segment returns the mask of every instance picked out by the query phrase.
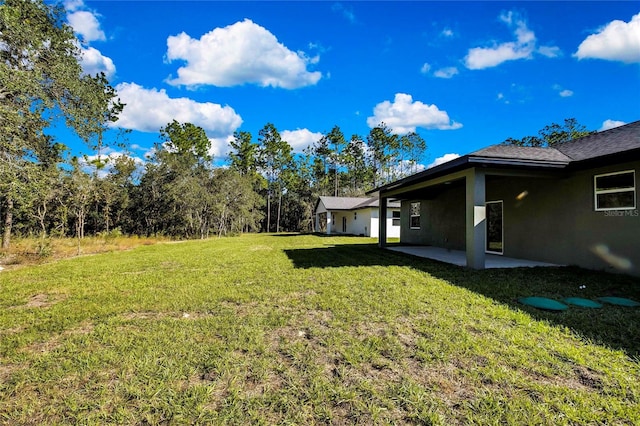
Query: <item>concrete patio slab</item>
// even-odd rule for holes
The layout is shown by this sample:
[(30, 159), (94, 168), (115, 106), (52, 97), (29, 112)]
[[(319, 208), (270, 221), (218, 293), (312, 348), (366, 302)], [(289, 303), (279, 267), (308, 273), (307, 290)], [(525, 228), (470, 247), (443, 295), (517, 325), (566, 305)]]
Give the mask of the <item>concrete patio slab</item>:
[[(460, 266), (466, 266), (466, 252), (459, 250), (449, 250), (444, 248), (428, 246), (386, 246), (388, 250), (404, 253), (419, 257), (427, 258)], [(506, 268), (529, 267), (536, 267), (540, 266), (547, 267), (562, 266), (556, 264), (520, 259), (511, 258), (493, 254), (486, 254), (485, 264), (485, 268)]]

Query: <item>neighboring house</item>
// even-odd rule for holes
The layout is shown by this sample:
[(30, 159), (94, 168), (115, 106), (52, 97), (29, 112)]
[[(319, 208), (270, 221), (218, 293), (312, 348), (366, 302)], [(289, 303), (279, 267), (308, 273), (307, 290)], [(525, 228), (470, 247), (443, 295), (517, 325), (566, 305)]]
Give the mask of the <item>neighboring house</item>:
[[(379, 203), (377, 198), (362, 198), (340, 197), (321, 196), (316, 204), (315, 215), (315, 231), (329, 234), (351, 234), (377, 238), (379, 227)], [(388, 237), (400, 238), (400, 202), (390, 202), (385, 215), (387, 219), (385, 223)]]
[[(494, 145), (373, 190), (381, 199), (381, 215), (385, 214), (385, 199), (401, 200), (401, 244), (426, 245), (466, 251), (467, 266), (478, 269), (485, 268), (485, 253), (493, 253), (516, 258), (598, 269), (623, 271), (640, 276), (640, 219), (638, 201), (638, 177), (640, 173), (640, 120), (632, 123), (558, 145), (554, 148), (541, 148)], [(379, 245), (384, 246), (386, 239), (380, 238)], [(383, 222), (379, 235), (386, 232)]]

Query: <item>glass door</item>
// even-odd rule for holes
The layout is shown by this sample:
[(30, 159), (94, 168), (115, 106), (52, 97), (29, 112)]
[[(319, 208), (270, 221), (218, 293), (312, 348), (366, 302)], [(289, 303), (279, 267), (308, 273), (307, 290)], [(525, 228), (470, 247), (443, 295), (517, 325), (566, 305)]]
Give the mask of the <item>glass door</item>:
[(486, 253), (503, 254), (503, 201), (486, 202)]

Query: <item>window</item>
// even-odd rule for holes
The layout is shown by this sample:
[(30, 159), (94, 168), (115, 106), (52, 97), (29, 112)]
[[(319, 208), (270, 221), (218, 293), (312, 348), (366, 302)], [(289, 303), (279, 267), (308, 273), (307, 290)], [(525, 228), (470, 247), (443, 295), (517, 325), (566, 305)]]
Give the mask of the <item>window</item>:
[(504, 239), (503, 216), (503, 201), (493, 201), (489, 202), (486, 202), (486, 242), (485, 251), (488, 253), (503, 254), (504, 250)]
[(595, 207), (595, 211), (612, 210), (635, 209), (636, 205), (635, 182), (635, 171), (625, 171), (598, 175), (594, 176)]
[(410, 205), (410, 228), (413, 229), (420, 229), (420, 202), (412, 202)]
[(392, 214), (392, 226), (400, 226), (400, 211), (393, 211)]

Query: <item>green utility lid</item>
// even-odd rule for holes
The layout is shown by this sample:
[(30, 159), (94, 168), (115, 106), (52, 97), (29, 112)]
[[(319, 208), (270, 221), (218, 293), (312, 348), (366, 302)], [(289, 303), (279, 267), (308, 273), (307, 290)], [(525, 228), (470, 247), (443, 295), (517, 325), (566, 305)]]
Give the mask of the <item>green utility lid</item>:
[(599, 303), (592, 300), (582, 298), (574, 297), (569, 297), (571, 298), (567, 298), (563, 299), (563, 302), (572, 305), (588, 308), (602, 308), (603, 305)]
[(622, 306), (631, 307), (636, 307), (640, 306), (640, 303), (630, 299), (618, 297), (601, 297), (597, 299), (597, 300), (605, 303)]
[(518, 299), (519, 302), (525, 305), (532, 306), (541, 309), (555, 311), (563, 311), (569, 308), (564, 304), (553, 299), (546, 298), (542, 297), (528, 297)]

